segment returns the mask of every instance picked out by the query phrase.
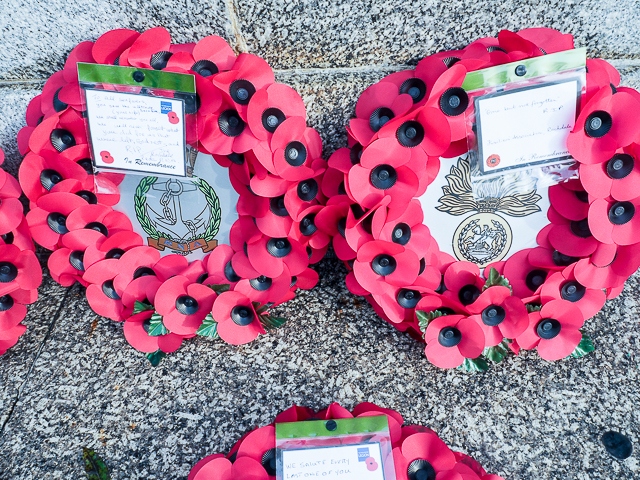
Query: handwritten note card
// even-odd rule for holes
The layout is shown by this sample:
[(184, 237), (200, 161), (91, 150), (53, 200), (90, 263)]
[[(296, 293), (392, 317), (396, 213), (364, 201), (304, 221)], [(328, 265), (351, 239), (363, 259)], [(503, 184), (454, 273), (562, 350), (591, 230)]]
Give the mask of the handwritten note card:
[(293, 450), (282, 450), (283, 480), (311, 479), (320, 478), (327, 480), (384, 480), (383, 464), (379, 443), (341, 446)]
[(184, 105), (182, 100), (161, 97), (92, 89), (86, 89), (86, 97), (89, 127), (94, 160), (97, 168), (112, 169), (179, 176), (186, 176), (185, 159), (185, 147)]
[(574, 128), (578, 96), (578, 82), (574, 80), (565, 82), (508, 91), (481, 97), (476, 100), (476, 119), (477, 123), (479, 163), (483, 173), (489, 173), (536, 164), (549, 163), (570, 158), (566, 144), (568, 134)]

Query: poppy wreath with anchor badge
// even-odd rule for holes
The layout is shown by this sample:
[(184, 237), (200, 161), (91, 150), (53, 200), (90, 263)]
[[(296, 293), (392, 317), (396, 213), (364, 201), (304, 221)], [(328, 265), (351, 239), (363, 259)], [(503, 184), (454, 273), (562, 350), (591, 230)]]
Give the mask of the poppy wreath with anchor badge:
[[(318, 226), (332, 236), (332, 246), (349, 271), (345, 282), (352, 293), (365, 296), (380, 316), (397, 328), (425, 342), (426, 358), (437, 367), (482, 370), (512, 354), (534, 349), (546, 360), (583, 356), (595, 348), (583, 329), (585, 321), (598, 313), (606, 301), (619, 295), (626, 279), (640, 267), (640, 119), (635, 113), (640, 106), (640, 93), (620, 85), (620, 74), (603, 59), (586, 60), (586, 87), (578, 104), (576, 124), (568, 135), (567, 148), (579, 177), (550, 186), (524, 188), (499, 179), (472, 187), (465, 118), (473, 109), (473, 102), (461, 87), (467, 72), (574, 49), (573, 37), (551, 29), (535, 28), (517, 32), (501, 31), (496, 38), (482, 38), (459, 50), (436, 53), (419, 61), (415, 69), (393, 73), (362, 92), (347, 128), (349, 146), (332, 154), (322, 188), (330, 199), (316, 218)], [(496, 154), (487, 156), (486, 165), (494, 168), (503, 160)], [(519, 247), (514, 237), (525, 235), (529, 245)], [(536, 215), (539, 223), (536, 230), (526, 229)]]
[[(27, 313), (27, 305), (36, 301), (38, 297), (37, 289), (42, 281), (42, 271), (35, 253), (35, 246), (31, 237), (23, 211), (23, 206), (19, 198), (22, 193), (18, 181), (4, 170), (0, 168), (0, 355), (5, 354), (9, 348), (15, 345), (27, 328), (22, 322), (25, 318)], [(0, 148), (0, 165), (4, 164), (4, 153)]]
[[(53, 278), (66, 287), (78, 282), (86, 287), (87, 302), (96, 313), (123, 324), (126, 340), (156, 364), (165, 354), (178, 350), (183, 340), (197, 336), (217, 338), (234, 345), (244, 344), (286, 321), (271, 314), (271, 308), (293, 298), (297, 289), (311, 289), (319, 278), (310, 266), (323, 258), (331, 239), (316, 227), (315, 216), (327, 199), (320, 188), (327, 162), (321, 158), (322, 144), (318, 133), (306, 125), (306, 110), (300, 95), (288, 86), (274, 82), (274, 72), (264, 60), (247, 52), (237, 55), (221, 37), (209, 36), (194, 44), (172, 44), (167, 30), (158, 26), (141, 34), (127, 29), (112, 30), (93, 41), (82, 42), (71, 51), (63, 70), (53, 74), (27, 108), (26, 125), (18, 134), (19, 148), (24, 157), (18, 176), (31, 207), (26, 220), (36, 243), (53, 251), (47, 262)], [(187, 178), (132, 175), (93, 169), (77, 66), (78, 62), (136, 67), (141, 75), (147, 68), (194, 75), (197, 94), (184, 97), (185, 115), (194, 119), (198, 132), (187, 129)], [(115, 160), (109, 151), (101, 151), (101, 162), (109, 164)], [(181, 120), (174, 112), (167, 112), (168, 121), (174, 125)]]
[[(275, 480), (277, 472), (276, 440), (275, 427), (276, 423), (322, 420), (328, 421), (369, 416), (387, 416), (396, 480), (435, 480), (441, 478), (461, 480), (504, 480), (500, 475), (487, 473), (480, 463), (468, 455), (450, 449), (432, 429), (418, 425), (405, 425), (401, 414), (391, 409), (384, 408), (372, 403), (365, 402), (356, 405), (351, 412), (337, 403), (333, 403), (326, 408), (317, 412), (307, 407), (293, 406), (277, 415), (273, 423), (253, 430), (242, 436), (226, 455), (221, 453), (209, 455), (195, 464), (188, 476), (188, 480)], [(364, 436), (363, 441), (370, 440), (371, 434)], [(336, 446), (341, 444), (337, 437)], [(301, 440), (304, 444), (309, 440)]]

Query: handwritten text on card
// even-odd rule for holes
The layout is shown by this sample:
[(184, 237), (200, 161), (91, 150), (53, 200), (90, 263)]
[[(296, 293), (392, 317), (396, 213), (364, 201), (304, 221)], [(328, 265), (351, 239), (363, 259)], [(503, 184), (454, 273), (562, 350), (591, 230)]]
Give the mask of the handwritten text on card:
[(283, 473), (283, 480), (313, 479), (320, 478), (326, 480), (384, 480), (383, 465), (381, 455), (380, 444), (375, 443), (365, 445), (353, 445), (282, 451)]
[(185, 176), (185, 135), (183, 106), (180, 100), (103, 90), (86, 89), (86, 95), (89, 127), (94, 159), (97, 168), (104, 168), (179, 176)]
[(566, 145), (567, 137), (575, 125), (576, 116), (578, 83), (575, 80), (506, 92), (481, 98), (476, 101), (476, 111), (478, 127), (478, 143), (481, 166), (484, 173), (562, 159), (567, 159), (569, 155)]

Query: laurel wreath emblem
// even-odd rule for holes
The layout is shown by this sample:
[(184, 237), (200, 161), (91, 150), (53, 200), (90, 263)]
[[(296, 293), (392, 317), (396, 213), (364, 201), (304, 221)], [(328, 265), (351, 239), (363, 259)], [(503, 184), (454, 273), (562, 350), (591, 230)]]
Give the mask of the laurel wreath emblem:
[[(166, 238), (172, 238), (167, 233), (158, 231), (151, 221), (147, 212), (147, 202), (146, 198), (147, 194), (159, 177), (144, 177), (140, 182), (136, 189), (134, 197), (134, 206), (136, 217), (142, 228), (149, 237), (156, 239), (161, 237)], [(212, 241), (218, 233), (221, 222), (221, 212), (219, 199), (213, 188), (203, 178), (194, 178), (192, 181), (204, 196), (211, 210), (211, 221), (208, 226), (203, 237), (206, 241)], [(193, 237), (186, 240), (189, 241), (197, 239)]]

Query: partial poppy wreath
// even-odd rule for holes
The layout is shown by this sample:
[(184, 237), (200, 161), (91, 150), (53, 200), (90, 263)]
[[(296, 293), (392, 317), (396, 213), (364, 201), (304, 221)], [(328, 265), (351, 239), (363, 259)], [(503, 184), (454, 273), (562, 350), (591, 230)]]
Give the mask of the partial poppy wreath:
[[(17, 142), (24, 157), (19, 173), (20, 183), (32, 206), (26, 220), (36, 243), (52, 251), (48, 264), (52, 277), (64, 287), (78, 282), (87, 287), (86, 297), (94, 312), (123, 324), (126, 340), (156, 364), (164, 355), (178, 349), (184, 339), (200, 335), (236, 345), (248, 343), (267, 330), (282, 325), (284, 319), (271, 316), (268, 309), (293, 298), (298, 288), (311, 289), (317, 282), (318, 274), (308, 266), (321, 260), (331, 240), (315, 226), (315, 216), (326, 200), (319, 188), (327, 162), (321, 159), (322, 142), (317, 132), (306, 125), (306, 110), (300, 95), (290, 87), (275, 82), (273, 71), (263, 59), (251, 54), (236, 55), (221, 37), (209, 36), (194, 44), (172, 44), (169, 33), (161, 26), (141, 33), (124, 29), (109, 31), (93, 42), (82, 42), (70, 53), (63, 70), (54, 74), (46, 83), (41, 93), (30, 102), (26, 114), (27, 126), (20, 131)], [(80, 62), (127, 66), (195, 74), (197, 101), (186, 104), (186, 114), (197, 116), (197, 150), (211, 155), (219, 165), (228, 169), (230, 183), (239, 195), (236, 220), (231, 229), (229, 245), (220, 244), (202, 260), (188, 262), (183, 255), (171, 254), (162, 257), (157, 249), (145, 245), (126, 215), (112, 208), (119, 200), (118, 185), (124, 176), (112, 173), (95, 173), (91, 163), (76, 64)], [(187, 141), (193, 145), (196, 132), (187, 132)]]
[(365, 402), (355, 406), (351, 412), (335, 402), (325, 409), (317, 412), (307, 407), (293, 406), (277, 415), (272, 424), (256, 429), (244, 435), (231, 449), (228, 454), (213, 454), (202, 459), (191, 470), (187, 480), (275, 480), (276, 476), (275, 423), (315, 420), (334, 420), (377, 415), (385, 415), (388, 420), (396, 480), (433, 480), (437, 479), (456, 480), (504, 480), (499, 475), (488, 474), (478, 462), (468, 455), (451, 450), (432, 429), (417, 425), (404, 425), (404, 419), (398, 412), (378, 406), (372, 403)]
[[(485, 370), (491, 362), (499, 362), (509, 353), (535, 349), (544, 360), (557, 360), (572, 355), (577, 358), (593, 350), (593, 343), (581, 330), (585, 322), (622, 291), (626, 279), (640, 267), (640, 150), (640, 94), (631, 88), (619, 87), (620, 74), (603, 59), (587, 59), (586, 92), (582, 97), (577, 121), (568, 138), (568, 150), (579, 163), (579, 179), (549, 187), (548, 224), (537, 234), (537, 247), (521, 250), (504, 261), (491, 262), (482, 272), (475, 263), (457, 260), (440, 249), (427, 226), (419, 197), (425, 193), (442, 168), (452, 172), (451, 183), (464, 180), (460, 163), (447, 164), (447, 160), (468, 152), (464, 114), (473, 106), (461, 86), (467, 72), (574, 48), (572, 36), (547, 28), (534, 28), (517, 32), (501, 31), (497, 37), (480, 39), (461, 50), (441, 52), (422, 59), (415, 69), (391, 74), (363, 92), (347, 128), (350, 148), (341, 148), (331, 156), (322, 189), (330, 199), (315, 220), (320, 228), (333, 234), (332, 248), (348, 268), (347, 287), (355, 294), (366, 296), (378, 314), (397, 328), (425, 341), (427, 359), (437, 367)], [(452, 196), (443, 195), (442, 202), (450, 202), (449, 208), (461, 207)]]
[[(27, 305), (36, 301), (38, 297), (37, 289), (42, 281), (42, 270), (35, 254), (35, 247), (29, 231), (23, 211), (23, 206), (19, 198), (22, 193), (18, 181), (0, 168), (0, 356), (18, 342), (19, 337), (25, 332), (27, 327), (21, 323), (27, 315)], [(4, 152), (0, 149), (0, 166), (4, 161)]]

